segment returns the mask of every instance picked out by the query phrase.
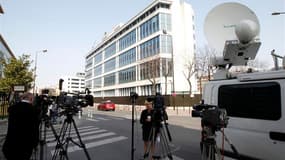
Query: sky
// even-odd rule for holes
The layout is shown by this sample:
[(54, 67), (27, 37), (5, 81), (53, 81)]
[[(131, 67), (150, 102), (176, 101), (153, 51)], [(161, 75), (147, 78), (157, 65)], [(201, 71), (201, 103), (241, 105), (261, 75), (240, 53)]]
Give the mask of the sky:
[[(72, 76), (79, 72), (84, 72), (85, 61), (85, 57), (90, 50), (102, 39), (104, 32), (111, 32), (112, 28), (120, 23), (125, 23), (149, 5), (154, 0), (84, 0), (82, 1), (76, 0), (0, 0), (1, 5), (5, 13), (0, 16), (0, 32), (17, 58), (25, 53), (31, 55), (31, 59), (34, 61), (37, 53), (37, 86), (42, 87), (48, 87), (57, 85), (59, 78), (67, 75)], [(260, 26), (260, 37), (262, 44), (257, 57), (261, 61), (273, 66), (270, 50), (275, 49), (275, 53), (285, 56), (285, 15), (273, 16), (270, 14), (276, 11), (285, 12), (285, 0), (221, 0), (184, 0), (191, 4), (195, 14), (195, 21), (197, 48), (203, 48), (207, 43), (204, 33), (204, 21), (210, 10), (216, 6), (225, 2), (237, 2), (247, 6), (254, 11), (259, 20)], [(46, 53), (39, 52), (46, 49)], [(31, 67), (34, 67), (34, 62)]]

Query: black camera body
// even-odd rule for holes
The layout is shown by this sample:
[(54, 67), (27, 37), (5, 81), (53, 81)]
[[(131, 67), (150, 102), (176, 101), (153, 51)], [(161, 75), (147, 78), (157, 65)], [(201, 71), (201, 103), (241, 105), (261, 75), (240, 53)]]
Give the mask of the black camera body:
[(218, 131), (222, 129), (220, 128), (225, 128), (227, 127), (229, 118), (225, 109), (220, 109), (218, 106), (205, 104), (201, 103), (203, 104), (194, 105), (193, 108), (192, 113), (192, 117), (201, 117), (201, 124), (202, 126), (206, 126), (213, 129), (214, 131)]
[(153, 109), (158, 110), (163, 110), (165, 109), (164, 98), (160, 93), (156, 93), (156, 95), (152, 97), (148, 97), (147, 100), (148, 101), (153, 103)]
[(152, 102), (153, 106), (153, 117), (156, 122), (160, 122), (166, 120), (168, 120), (168, 117), (166, 112), (165, 109), (164, 97), (158, 92), (155, 96), (149, 97), (148, 96), (147, 101)]
[(45, 94), (41, 94), (43, 95), (36, 96), (34, 102), (34, 106), (36, 106), (39, 111), (39, 112), (41, 115), (42, 116), (46, 115), (48, 113), (48, 109), (49, 105), (50, 105), (56, 100), (54, 99), (53, 99), (47, 95)]
[(82, 108), (89, 106), (93, 106), (93, 96), (91, 95), (85, 95), (75, 94), (69, 95), (69, 93), (63, 92), (61, 92), (57, 99), (57, 103), (59, 107), (67, 111), (69, 111), (75, 114), (76, 113), (78, 113), (81, 109)]

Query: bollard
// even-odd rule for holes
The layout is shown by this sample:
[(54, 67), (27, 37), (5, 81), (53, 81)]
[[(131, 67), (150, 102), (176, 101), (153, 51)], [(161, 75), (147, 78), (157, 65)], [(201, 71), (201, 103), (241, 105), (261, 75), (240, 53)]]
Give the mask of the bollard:
[(78, 111), (78, 118), (81, 119), (81, 115), (82, 111)]
[(91, 109), (90, 116), (90, 118), (93, 118), (93, 109)]

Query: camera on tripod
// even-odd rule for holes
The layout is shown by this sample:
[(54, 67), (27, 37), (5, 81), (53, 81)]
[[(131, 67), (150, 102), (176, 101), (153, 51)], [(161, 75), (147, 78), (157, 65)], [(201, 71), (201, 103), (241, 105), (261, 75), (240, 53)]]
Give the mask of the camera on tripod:
[(86, 95), (74, 94), (64, 92), (60, 92), (62, 93), (58, 96), (58, 100), (57, 102), (59, 107), (65, 110), (65, 111), (69, 111), (73, 113), (73, 114), (78, 113), (81, 109), (82, 108), (89, 106), (93, 106), (93, 96), (88, 94)]
[(158, 92), (157, 92), (155, 96), (149, 97), (147, 99), (148, 102), (152, 102), (153, 106), (153, 116), (155, 121), (159, 121), (160, 122), (166, 120), (168, 120), (168, 117), (166, 112), (165, 109), (164, 97)]
[(193, 108), (192, 113), (192, 117), (201, 117), (201, 124), (202, 126), (206, 126), (213, 129), (213, 131), (219, 131), (222, 129), (220, 128), (225, 128), (227, 127), (229, 118), (225, 109), (222, 109), (215, 105), (211, 105), (205, 104), (202, 100), (202, 103), (197, 105), (194, 105)]

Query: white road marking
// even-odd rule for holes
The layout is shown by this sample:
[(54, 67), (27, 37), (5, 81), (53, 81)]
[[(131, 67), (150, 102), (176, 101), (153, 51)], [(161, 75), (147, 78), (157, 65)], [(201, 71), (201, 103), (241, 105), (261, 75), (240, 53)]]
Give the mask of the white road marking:
[[(127, 137), (121, 136), (118, 137), (110, 138), (98, 141), (85, 144), (86, 148), (86, 149), (96, 147), (103, 145), (112, 143), (127, 139)], [(74, 152), (80, 150), (81, 150), (83, 149), (77, 146), (72, 146), (68, 148), (68, 152)], [(51, 153), (53, 154), (55, 150), (52, 150)]]
[(99, 120), (88, 118), (86, 120), (97, 122), (99, 121)]
[[(95, 130), (100, 129), (98, 128), (85, 128), (87, 129), (82, 129), (78, 130), (81, 135), (81, 132), (83, 132)], [(54, 137), (53, 133), (49, 133), (51, 134), (47, 134), (46, 138), (49, 138)], [(71, 129), (73, 130), (69, 133), (71, 134), (75, 134), (76, 133), (74, 129)], [(59, 136), (59, 134), (61, 133), (57, 132), (58, 136)]]
[[(89, 136), (81, 138), (82, 141), (96, 139), (109, 136), (114, 135), (116, 134), (112, 132), (108, 132), (108, 133), (99, 134), (97, 135)], [(48, 147), (56, 146), (57, 142), (53, 142), (53, 143), (48, 144)], [(79, 142), (79, 139), (77, 138), (73, 139), (71, 139), (75, 142)]]
[[(80, 134), (81, 137), (87, 135), (99, 133), (105, 132), (108, 130), (101, 129), (103, 130), (98, 130), (92, 131), (81, 133)], [(55, 140), (55, 137), (51, 137), (53, 138), (46, 139), (46, 141), (50, 141)], [(77, 137), (77, 134), (72, 134), (70, 137), (72, 138)]]

